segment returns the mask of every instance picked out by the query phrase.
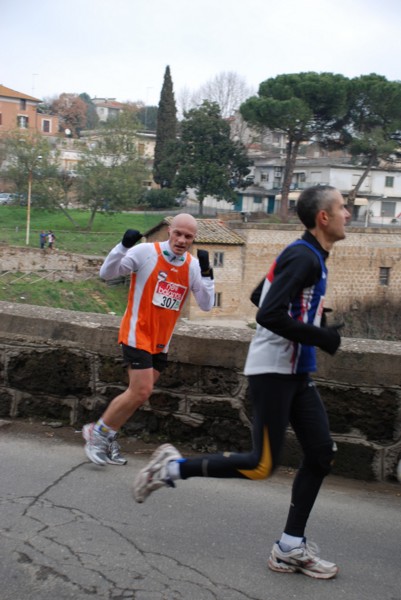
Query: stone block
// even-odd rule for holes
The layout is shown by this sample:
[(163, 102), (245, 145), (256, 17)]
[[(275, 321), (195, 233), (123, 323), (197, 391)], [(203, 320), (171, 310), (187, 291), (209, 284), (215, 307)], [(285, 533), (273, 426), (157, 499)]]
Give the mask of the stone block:
[[(355, 479), (364, 480), (378, 480), (377, 465), (380, 450), (373, 445), (356, 443), (356, 440), (336, 439), (337, 450), (332, 469), (332, 474)], [(281, 459), (280, 464), (297, 469), (301, 463), (302, 457), (302, 452), (299, 444), (294, 435), (290, 433), (287, 437), (284, 446)]]
[(51, 398), (48, 396), (40, 394), (31, 396), (23, 395), (18, 402), (17, 407), (17, 416), (23, 418), (46, 419), (50, 419), (60, 421), (66, 424), (72, 424), (71, 413), (72, 415), (72, 409), (70, 405), (66, 405), (58, 398)]
[(1, 390), (0, 388), (0, 418), (5, 418), (10, 417), (11, 413), (13, 398), (11, 394), (6, 390)]
[(200, 386), (200, 391), (206, 395), (235, 397), (237, 395), (242, 383), (243, 377), (240, 376), (239, 372), (233, 369), (227, 369), (215, 367), (201, 367)]
[(377, 463), (380, 459), (379, 455), (380, 451), (372, 445), (368, 445), (342, 440), (343, 441), (336, 440), (338, 450), (337, 451), (332, 471), (333, 474), (355, 479), (368, 481), (378, 479), (377, 467)]
[(76, 395), (82, 395), (90, 393), (91, 373), (90, 362), (86, 356), (71, 352), (64, 348), (55, 348), (50, 350), (40, 351), (23, 351), (9, 358), (8, 373), (9, 386), (19, 390), (32, 393), (37, 392), (64, 397), (71, 394)]
[(100, 362), (98, 372), (99, 379), (105, 383), (120, 382), (128, 383), (127, 369), (122, 366), (122, 358), (116, 358), (106, 356), (108, 357), (100, 357)]
[(178, 411), (180, 402), (180, 397), (172, 394), (167, 393), (163, 391), (157, 391), (152, 394), (149, 400), (149, 405), (151, 409), (157, 411), (161, 411), (169, 413), (173, 413)]
[(395, 438), (395, 426), (400, 405), (399, 391), (388, 389), (379, 389), (336, 386), (325, 385), (320, 382), (319, 391), (326, 406), (329, 416), (331, 430), (335, 433), (350, 433), (354, 430), (358, 431), (363, 438), (370, 441), (392, 442)]
[(183, 390), (190, 389), (194, 390), (199, 388), (200, 373), (201, 367), (173, 361), (169, 360), (167, 368), (162, 372), (157, 385), (166, 389), (178, 389)]

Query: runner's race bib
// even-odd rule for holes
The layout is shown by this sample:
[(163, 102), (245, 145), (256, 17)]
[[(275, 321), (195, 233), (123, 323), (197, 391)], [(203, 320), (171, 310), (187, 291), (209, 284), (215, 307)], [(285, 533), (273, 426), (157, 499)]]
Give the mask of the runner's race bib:
[(162, 308), (179, 311), (181, 307), (181, 304), (184, 299), (187, 287), (177, 284), (161, 280), (158, 280), (155, 289), (152, 301), (153, 304)]

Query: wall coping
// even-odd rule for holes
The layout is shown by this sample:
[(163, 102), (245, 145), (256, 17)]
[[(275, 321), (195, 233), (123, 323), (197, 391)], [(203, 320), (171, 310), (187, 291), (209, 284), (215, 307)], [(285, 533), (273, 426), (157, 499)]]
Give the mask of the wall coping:
[[(28, 340), (37, 346), (63, 344), (108, 356), (121, 356), (117, 341), (117, 336), (120, 320), (119, 316), (74, 311), (11, 303), (2, 301), (0, 305), (0, 338), (12, 340)], [(401, 342), (396, 342), (350, 338), (344, 338), (340, 349), (333, 358), (319, 351), (317, 376), (346, 384), (377, 386), (401, 386), (400, 360), (401, 356)], [(217, 318), (215, 325), (196, 323), (186, 320), (179, 320), (170, 346), (169, 359), (177, 362), (232, 368), (242, 371), (250, 341), (254, 333), (253, 329), (219, 326)], [(195, 337), (200, 343), (190, 343)]]

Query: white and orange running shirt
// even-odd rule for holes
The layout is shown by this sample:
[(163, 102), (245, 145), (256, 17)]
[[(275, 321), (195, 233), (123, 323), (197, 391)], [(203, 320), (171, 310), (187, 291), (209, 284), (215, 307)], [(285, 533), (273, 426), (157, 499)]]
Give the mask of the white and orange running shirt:
[(110, 252), (100, 270), (100, 278), (108, 280), (131, 274), (131, 280), (126, 311), (120, 324), (119, 342), (154, 354), (162, 352), (167, 353), (175, 325), (190, 291), (194, 294), (197, 303), (202, 310), (210, 311), (214, 302), (214, 281), (208, 277), (201, 277), (199, 261), (187, 252), (182, 256), (177, 256), (172, 253), (168, 241), (152, 243), (143, 243), (128, 249), (120, 243)]

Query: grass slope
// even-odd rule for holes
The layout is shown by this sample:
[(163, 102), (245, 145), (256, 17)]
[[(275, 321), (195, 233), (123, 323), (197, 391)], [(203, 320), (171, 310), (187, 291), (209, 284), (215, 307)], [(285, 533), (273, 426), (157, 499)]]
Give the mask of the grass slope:
[[(5, 301), (87, 312), (123, 314), (126, 304), (128, 289), (125, 285), (108, 286), (97, 277), (89, 280), (69, 282), (61, 281), (50, 281), (43, 279), (37, 274), (6, 273), (7, 265), (3, 263), (0, 268), (0, 301)], [(88, 232), (85, 228), (89, 219), (89, 212), (80, 210), (69, 211), (73, 219), (80, 227), (76, 227), (61, 211), (49, 211), (32, 207), (30, 229), (30, 247), (39, 247), (39, 233), (42, 229), (46, 231), (52, 229), (56, 236), (56, 248), (64, 251), (93, 256), (105, 256), (116, 243), (120, 241), (125, 230), (131, 228), (144, 232), (150, 229), (163, 219), (164, 214), (154, 213), (139, 214), (135, 213), (99, 213), (96, 217), (92, 231)], [(0, 206), (0, 243), (17, 246), (26, 246), (26, 209), (22, 207)]]

